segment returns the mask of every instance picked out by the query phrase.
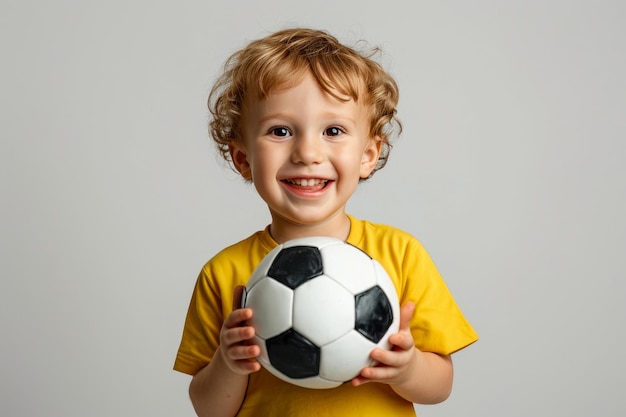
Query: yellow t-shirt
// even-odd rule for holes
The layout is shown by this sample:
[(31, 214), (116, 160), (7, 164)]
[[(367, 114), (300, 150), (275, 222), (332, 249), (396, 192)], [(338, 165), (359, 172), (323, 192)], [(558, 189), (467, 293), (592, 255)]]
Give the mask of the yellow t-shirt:
[[(347, 242), (356, 246), (381, 263), (393, 281), (401, 306), (412, 300), (417, 306), (410, 325), (416, 347), (421, 350), (447, 355), (459, 350), (476, 341), (478, 337), (461, 312), (427, 252), (414, 237), (394, 227), (358, 220), (350, 216), (351, 227)], [(221, 251), (204, 266), (198, 278), (192, 297), (186, 319), (181, 343), (174, 366), (175, 370), (193, 375), (209, 363), (219, 344), (219, 334), (223, 320), (233, 309), (233, 289), (238, 285), (244, 285), (260, 261), (277, 245), (267, 228), (240, 242)], [(306, 389), (281, 381), (265, 370), (250, 374), (249, 386), (238, 416), (243, 417), (347, 416), (415, 416), (413, 404), (398, 396), (388, 385), (375, 383), (354, 387), (348, 383), (332, 389)]]

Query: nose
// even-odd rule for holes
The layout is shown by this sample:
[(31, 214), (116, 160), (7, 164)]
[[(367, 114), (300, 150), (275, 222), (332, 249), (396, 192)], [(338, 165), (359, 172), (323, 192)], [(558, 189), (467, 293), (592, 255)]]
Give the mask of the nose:
[(301, 164), (308, 165), (321, 163), (324, 159), (324, 146), (323, 139), (313, 134), (300, 134), (293, 140), (292, 157), (292, 162), (296, 164)]

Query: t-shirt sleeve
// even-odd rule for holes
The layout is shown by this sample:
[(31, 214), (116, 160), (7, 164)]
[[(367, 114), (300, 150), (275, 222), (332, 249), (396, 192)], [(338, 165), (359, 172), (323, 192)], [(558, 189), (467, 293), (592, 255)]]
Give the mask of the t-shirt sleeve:
[(417, 306), (411, 324), (411, 329), (416, 345), (420, 350), (447, 355), (451, 354), (473, 343), (478, 340), (478, 336), (461, 311), (427, 251), (417, 240), (414, 240), (408, 245), (403, 267), (406, 280), (405, 292), (402, 304), (412, 300)]
[(223, 317), (223, 306), (221, 294), (217, 290), (212, 280), (213, 274), (205, 265), (198, 278), (191, 299), (186, 317), (181, 341), (174, 365), (174, 370), (193, 375), (208, 364), (211, 360), (219, 344), (219, 334)]

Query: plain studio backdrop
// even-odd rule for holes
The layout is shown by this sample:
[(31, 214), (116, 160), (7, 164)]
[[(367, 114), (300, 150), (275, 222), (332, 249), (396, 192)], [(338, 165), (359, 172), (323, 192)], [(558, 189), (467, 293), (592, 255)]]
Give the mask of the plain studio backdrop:
[(327, 30), (349, 45), (363, 40), (384, 50), (379, 60), (397, 78), (401, 92), (399, 112), (405, 131), (395, 143), (388, 166), (358, 188), (348, 212), (376, 222), (390, 223), (412, 233), (427, 247), (465, 314), (481, 336), (480, 341), (455, 355), (456, 380), (452, 397), (441, 405), (416, 407), (420, 416), (625, 416), (624, 361), (626, 202), (626, 5), (619, 1), (314, 1), (55, 1), (3, 0), (0, 9), (1, 108), (0, 415), (9, 417), (148, 416), (193, 416), (187, 394), (188, 376), (171, 371), (194, 281), (203, 263), (220, 249), (266, 226), (270, 217), (255, 191), (220, 162), (208, 138), (206, 96), (228, 55), (251, 40), (290, 26), (310, 26)]

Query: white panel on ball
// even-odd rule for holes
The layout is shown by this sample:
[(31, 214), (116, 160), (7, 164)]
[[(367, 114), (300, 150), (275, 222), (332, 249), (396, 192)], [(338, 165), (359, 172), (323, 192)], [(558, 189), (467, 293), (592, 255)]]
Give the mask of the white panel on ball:
[(300, 333), (319, 346), (337, 339), (354, 328), (355, 316), (354, 297), (333, 279), (323, 275), (300, 286), (294, 292), (294, 302), (293, 327)]
[(365, 338), (357, 332), (352, 329), (348, 334), (333, 342), (323, 346), (320, 365), (320, 375), (322, 378), (344, 382), (348, 381), (360, 374), (361, 369), (367, 366), (370, 366), (375, 362), (367, 356), (351, 354), (353, 352), (369, 352), (377, 346)]
[(271, 279), (263, 279), (248, 291), (247, 296), (247, 303), (254, 306), (254, 315), (251, 323), (255, 328), (258, 335), (263, 338), (269, 338), (289, 329), (292, 325), (293, 291), (287, 287), (276, 281)]
[(372, 260), (366, 253), (355, 247), (347, 243), (343, 243), (335, 247), (329, 247), (321, 249), (324, 270), (324, 274), (335, 279), (348, 289), (351, 293), (356, 294), (360, 293), (372, 287), (376, 284), (376, 277)]

